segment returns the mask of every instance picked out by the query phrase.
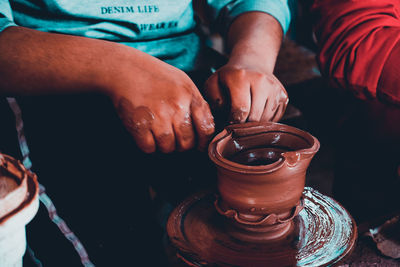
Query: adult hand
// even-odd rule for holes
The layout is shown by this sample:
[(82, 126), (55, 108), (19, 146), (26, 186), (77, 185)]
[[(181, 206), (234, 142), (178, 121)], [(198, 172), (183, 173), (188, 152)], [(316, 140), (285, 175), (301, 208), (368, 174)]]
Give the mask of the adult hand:
[(278, 79), (271, 73), (266, 73), (250, 67), (238, 65), (231, 65), (228, 63), (213, 74), (207, 81), (205, 85), (205, 93), (211, 106), (216, 109), (226, 107), (230, 107), (230, 123), (242, 123), (246, 121), (279, 121), (284, 113), (289, 99), (286, 91)]
[(12, 95), (23, 95), (94, 92), (108, 95), (112, 100), (124, 124), (142, 150), (150, 153), (158, 149), (163, 152), (171, 152), (175, 150), (186, 150), (191, 148), (197, 143), (200, 149), (204, 149), (207, 145), (208, 140), (214, 131), (214, 122), (208, 105), (204, 100), (195, 85), (185, 73), (145, 53), (122, 44), (89, 38), (67, 35), (43, 32), (22, 27), (10, 27), (0, 33), (0, 93)]
[(198, 148), (203, 151), (207, 146), (209, 139), (214, 132), (214, 121), (209, 107), (192, 81), (185, 73), (178, 69), (144, 53), (136, 50), (136, 56), (131, 68), (123, 68), (126, 72), (120, 81), (111, 91), (111, 96), (118, 113), (127, 129), (132, 135), (140, 149), (147, 153), (153, 152), (157, 149), (164, 153), (169, 153), (176, 150), (181, 151), (193, 148), (197, 140)]

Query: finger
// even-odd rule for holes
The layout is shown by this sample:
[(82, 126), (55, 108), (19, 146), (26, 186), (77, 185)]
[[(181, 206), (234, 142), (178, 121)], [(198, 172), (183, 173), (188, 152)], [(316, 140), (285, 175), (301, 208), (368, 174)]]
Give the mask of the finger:
[(156, 124), (154, 122), (152, 129), (153, 134), (157, 145), (157, 147), (161, 152), (166, 153), (170, 153), (174, 151), (175, 149), (175, 136), (171, 122), (166, 118), (165, 118), (160, 117), (158, 121), (160, 122)]
[(250, 112), (251, 101), (250, 82), (246, 79), (245, 75), (246, 75), (244, 71), (238, 71), (233, 75), (225, 75), (221, 77), (221, 81), (228, 89), (230, 95), (231, 107), (231, 123), (241, 123), (245, 122)]
[(252, 84), (251, 91), (251, 107), (250, 112), (248, 117), (248, 121), (260, 121), (263, 114), (264, 108), (266, 104), (268, 93), (267, 89), (265, 83), (259, 82), (255, 82), (257, 83)]
[(199, 150), (203, 151), (207, 148), (208, 142), (215, 130), (214, 119), (212, 115), (209, 107), (207, 103), (201, 98), (194, 98), (191, 105), (191, 111), (193, 124), (197, 134), (198, 138), (198, 146)]
[(276, 122), (280, 121), (283, 116), (284, 116), (286, 110), (287, 104), (288, 106), (289, 98), (288, 99), (287, 94), (285, 90), (281, 95), (282, 95), (282, 98), (281, 98), (278, 110), (272, 119), (272, 121)]
[(195, 143), (195, 133), (193, 127), (191, 118), (189, 112), (184, 112), (186, 113), (181, 113), (176, 115), (174, 119), (173, 127), (175, 134), (177, 148), (179, 151), (183, 151), (188, 150), (194, 147)]
[(287, 93), (287, 92), (283, 86), (282, 87), (281, 94), (281, 98), (280, 102), (282, 103), (284, 107), (284, 111), (285, 111), (287, 106), (289, 102), (289, 97)]
[(121, 98), (117, 106), (117, 110), (120, 117), (127, 130), (131, 134), (135, 141), (138, 147), (146, 153), (151, 153), (155, 151), (156, 147), (155, 142), (151, 129), (154, 119), (154, 115), (147, 107), (141, 106), (134, 108), (132, 104), (129, 100), (125, 98)]
[(150, 130), (146, 130), (139, 133), (131, 133), (137, 145), (143, 152), (147, 153), (151, 153), (155, 152), (156, 148), (156, 144), (152, 133)]
[(284, 89), (282, 85), (281, 88), (279, 102), (279, 107), (276, 113), (271, 120), (275, 122), (279, 121), (283, 116), (285, 114), (286, 108), (288, 104), (289, 100), (288, 95), (285, 89)]
[(273, 86), (270, 91), (270, 92), (274, 92), (269, 96), (265, 106), (263, 114), (261, 118), (261, 121), (272, 121), (273, 119), (277, 119), (279, 120), (281, 118), (275, 118), (278, 112), (279, 112), (278, 109), (280, 106), (284, 106), (283, 113), (285, 109), (288, 102), (288, 96), (286, 91), (282, 84), (274, 77), (275, 78), (271, 81)]
[(267, 121), (271, 121), (275, 114), (279, 106), (279, 105), (276, 100), (275, 97), (269, 97), (265, 105), (263, 113), (261, 119), (261, 121), (265, 122)]
[(226, 102), (224, 98), (223, 94), (219, 85), (219, 82), (218, 73), (214, 73), (205, 83), (205, 87), (206, 97), (208, 101), (211, 105), (213, 109), (219, 108), (223, 106)]
[(278, 122), (282, 117), (284, 113), (285, 109), (285, 107), (283, 103), (280, 105), (279, 106), (274, 115), (271, 119), (272, 122)]

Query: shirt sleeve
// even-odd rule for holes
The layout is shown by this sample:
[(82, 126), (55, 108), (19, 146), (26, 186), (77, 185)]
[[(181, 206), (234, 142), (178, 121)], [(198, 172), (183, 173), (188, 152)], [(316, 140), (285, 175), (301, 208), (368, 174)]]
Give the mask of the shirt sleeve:
[[(392, 87), (396, 84), (387, 82), (390, 76), (387, 72), (392, 70), (388, 67), (384, 68), (386, 64), (393, 64), (396, 60), (388, 61), (389, 57), (396, 57), (399, 53), (392, 53), (400, 39), (399, 1), (394, 0), (316, 0), (312, 8), (313, 15), (318, 19), (315, 23), (315, 35), (317, 39), (319, 48), (317, 58), (321, 71), (330, 81), (334, 86), (351, 90), (358, 97), (362, 99), (370, 99), (382, 95), (395, 101), (400, 99), (399, 89), (388, 87), (390, 83)], [(385, 83), (379, 82), (381, 77), (385, 77)]]
[(208, 0), (207, 3), (208, 3), (209, 11), (211, 14), (211, 18), (218, 26), (218, 30), (222, 32), (222, 33), (226, 33), (230, 25), (235, 18), (239, 15), (246, 12), (255, 11), (259, 11), (267, 13), (274, 17), (278, 21), (282, 27), (284, 35), (288, 30), (291, 19), (291, 13), (288, 2), (291, 2), (292, 0), (227, 0)]
[(16, 25), (13, 20), (12, 12), (10, 4), (8, 0), (1, 0), (0, 3), (0, 32), (1, 32), (5, 29), (10, 26), (16, 26)]

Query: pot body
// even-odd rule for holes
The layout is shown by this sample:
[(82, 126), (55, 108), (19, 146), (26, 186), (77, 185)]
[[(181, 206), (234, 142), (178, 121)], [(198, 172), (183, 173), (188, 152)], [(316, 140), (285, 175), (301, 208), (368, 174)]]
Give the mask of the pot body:
[(279, 214), (283, 213), (291, 209), (298, 204), (304, 188), (306, 171), (310, 160), (300, 162), (295, 167), (284, 166), (273, 172), (261, 174), (247, 173), (238, 172), (219, 167), (217, 167), (218, 181), (218, 190), (221, 201), (221, 205), (225, 208), (234, 209), (241, 214), (254, 215), (262, 215), (274, 213)]
[[(262, 239), (268, 239), (280, 236), (290, 229), (289, 224), (302, 208), (301, 198), (305, 183), (306, 171), (313, 157), (319, 148), (319, 141), (310, 134), (293, 127), (276, 123), (269, 122), (267, 123), (246, 123), (238, 125), (230, 125), (213, 139), (209, 147), (209, 157), (216, 164), (218, 181), (218, 198), (215, 203), (217, 211), (223, 215), (231, 219), (231, 224), (247, 232), (260, 233), (266, 233)], [(239, 234), (243, 237), (247, 235)]]
[(26, 248), (26, 239), (25, 228), (26, 224), (30, 222), (37, 212), (39, 205), (39, 199), (38, 194), (39, 190), (36, 175), (25, 169), (23, 165), (18, 161), (4, 154), (0, 154), (0, 177), (4, 189), (6, 183), (17, 185), (10, 187), (10, 191), (3, 190), (0, 199), (1, 212), (0, 217), (0, 266), (22, 267), (22, 261)]

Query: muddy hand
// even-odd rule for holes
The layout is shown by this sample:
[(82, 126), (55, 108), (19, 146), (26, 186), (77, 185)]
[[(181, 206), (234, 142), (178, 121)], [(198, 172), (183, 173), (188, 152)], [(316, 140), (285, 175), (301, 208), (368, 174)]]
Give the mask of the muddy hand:
[(140, 149), (147, 153), (151, 153), (157, 150), (166, 153), (191, 149), (197, 144), (200, 151), (205, 149), (211, 136), (214, 132), (214, 122), (209, 107), (194, 84), (185, 73), (155, 58), (145, 55), (145, 60), (139, 69), (142, 73), (131, 74), (131, 82), (126, 83), (125, 87), (115, 91), (112, 98), (119, 115), (127, 129), (132, 135)]
[(229, 106), (230, 110), (230, 123), (241, 123), (247, 121), (279, 121), (284, 114), (288, 101), (288, 96), (286, 91), (283, 86), (273, 74), (266, 74), (252, 69), (235, 66), (225, 65), (214, 73), (207, 81), (205, 87), (205, 92), (211, 106), (215, 109), (220, 109)]

